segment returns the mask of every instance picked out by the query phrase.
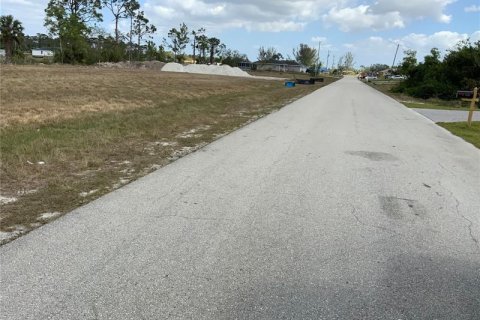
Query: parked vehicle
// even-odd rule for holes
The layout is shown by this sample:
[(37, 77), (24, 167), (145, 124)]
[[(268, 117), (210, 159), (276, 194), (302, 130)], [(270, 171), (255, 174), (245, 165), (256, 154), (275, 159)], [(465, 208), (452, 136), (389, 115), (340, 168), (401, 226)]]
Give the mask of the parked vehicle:
[(378, 78), (377, 76), (373, 75), (369, 75), (365, 77), (365, 80), (368, 82), (373, 80), (377, 80)]
[(389, 78), (395, 80), (405, 80), (406, 78), (405, 76), (401, 75), (393, 75)]

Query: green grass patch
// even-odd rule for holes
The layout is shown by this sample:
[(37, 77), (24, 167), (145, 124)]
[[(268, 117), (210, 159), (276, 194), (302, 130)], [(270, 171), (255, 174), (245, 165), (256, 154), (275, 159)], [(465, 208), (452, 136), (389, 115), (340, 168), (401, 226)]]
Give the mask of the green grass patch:
[(462, 122), (446, 123), (442, 122), (436, 124), (448, 130), (453, 133), (453, 134), (462, 138), (466, 141), (471, 143), (475, 146), (480, 149), (480, 122), (472, 122), (472, 126), (469, 128), (466, 122)]

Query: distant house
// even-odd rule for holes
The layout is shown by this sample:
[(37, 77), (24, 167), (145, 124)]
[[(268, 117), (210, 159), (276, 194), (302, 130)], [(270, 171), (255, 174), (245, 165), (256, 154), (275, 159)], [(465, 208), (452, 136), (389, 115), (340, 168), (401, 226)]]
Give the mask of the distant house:
[(52, 57), (54, 56), (54, 52), (52, 50), (44, 49), (32, 49), (32, 57)]
[(302, 72), (302, 73), (306, 72), (307, 68), (303, 65), (299, 64), (295, 61), (289, 60), (282, 60), (280, 61), (258, 61), (254, 63), (255, 66), (258, 71), (268, 71), (291, 72)]
[(248, 61), (246, 61), (238, 63), (237, 67), (243, 70), (251, 70), (252, 68), (252, 63)]
[(381, 76), (385, 77), (386, 76), (393, 74), (393, 70), (390, 68), (386, 69), (383, 70), (379, 71), (378, 70), (378, 75)]
[(0, 49), (0, 57), (5, 57), (6, 54), (5, 49)]

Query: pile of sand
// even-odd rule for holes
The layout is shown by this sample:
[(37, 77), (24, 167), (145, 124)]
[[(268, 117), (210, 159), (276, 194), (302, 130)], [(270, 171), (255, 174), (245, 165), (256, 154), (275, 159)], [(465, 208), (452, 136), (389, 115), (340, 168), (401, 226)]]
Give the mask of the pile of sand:
[(165, 64), (161, 70), (161, 71), (172, 72), (185, 72), (184, 69), (183, 65), (176, 63), (171, 62), (166, 64)]
[(228, 65), (214, 65), (194, 64), (188, 65), (184, 67), (180, 64), (176, 63), (167, 63), (162, 69), (162, 71), (173, 72), (182, 72), (200, 74), (218, 75), (223, 76), (246, 77), (251, 77), (248, 73), (244, 71), (237, 67), (232, 68)]
[(103, 68), (120, 69), (132, 68), (133, 69), (144, 69), (161, 70), (165, 63), (157, 61), (134, 61), (130, 62), (126, 61), (121, 61), (123, 62), (116, 62), (118, 63), (110, 62), (105, 62), (97, 63), (96, 66), (99, 67)]

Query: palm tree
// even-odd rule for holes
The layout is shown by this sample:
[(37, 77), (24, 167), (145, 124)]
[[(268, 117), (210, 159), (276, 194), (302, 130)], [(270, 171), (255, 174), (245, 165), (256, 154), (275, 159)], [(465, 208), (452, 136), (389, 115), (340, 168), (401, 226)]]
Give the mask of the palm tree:
[(209, 38), (208, 41), (210, 45), (210, 64), (213, 64), (214, 60), (214, 57), (217, 52), (217, 49), (221, 42), (218, 38), (211, 37), (213, 38)]
[(24, 29), (20, 21), (16, 20), (12, 15), (0, 16), (0, 38), (5, 48), (6, 61), (9, 63), (13, 54), (13, 49), (14, 43), (20, 44), (20, 39), (22, 38)]

